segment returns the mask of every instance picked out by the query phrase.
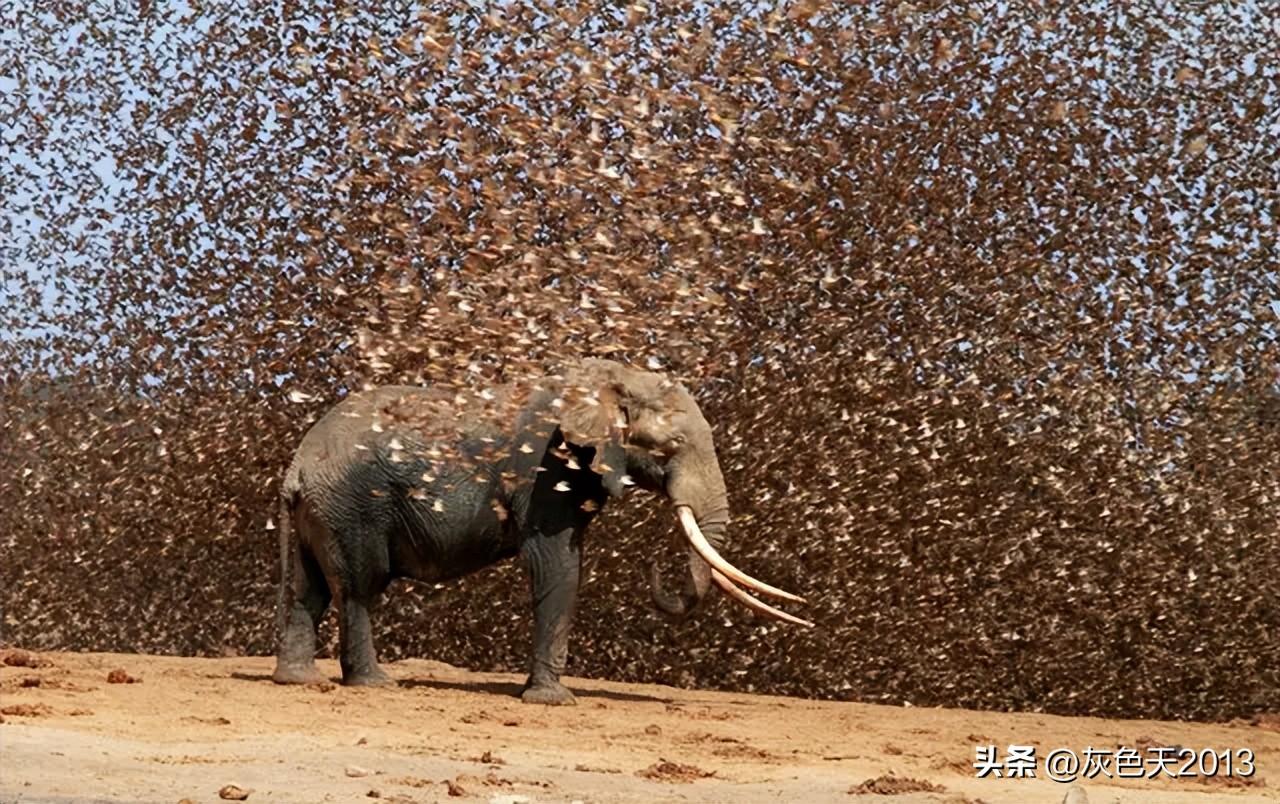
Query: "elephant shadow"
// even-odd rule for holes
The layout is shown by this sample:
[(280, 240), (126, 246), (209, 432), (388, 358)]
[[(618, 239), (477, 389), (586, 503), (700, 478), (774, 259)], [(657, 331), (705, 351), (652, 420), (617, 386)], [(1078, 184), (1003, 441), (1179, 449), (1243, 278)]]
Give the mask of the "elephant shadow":
[[(511, 698), (518, 698), (524, 686), (517, 682), (485, 681), (464, 682), (425, 678), (397, 679), (396, 687), (400, 689), (430, 689), (462, 691)], [(571, 688), (577, 698), (610, 700), (622, 702), (659, 703), (668, 704), (674, 702), (671, 698), (609, 690), (595, 689)], [(234, 680), (258, 683), (273, 683), (270, 674), (260, 673), (232, 672), (229, 677)]]
[[(518, 697), (523, 689), (523, 685), (516, 682), (484, 681), (470, 682), (448, 681), (437, 679), (414, 679), (400, 679), (397, 686), (407, 689), (420, 688), (472, 692), (507, 697)], [(673, 699), (641, 694), (597, 689), (586, 689), (579, 687), (570, 687), (576, 697), (589, 699), (594, 698), (624, 702), (671, 703)]]

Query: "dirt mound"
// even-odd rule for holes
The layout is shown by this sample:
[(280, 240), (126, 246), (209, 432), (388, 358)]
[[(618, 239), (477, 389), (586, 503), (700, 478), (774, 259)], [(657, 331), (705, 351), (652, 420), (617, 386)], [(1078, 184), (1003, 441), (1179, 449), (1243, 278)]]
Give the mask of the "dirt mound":
[(899, 777), (891, 774), (887, 774), (872, 779), (868, 779), (850, 789), (849, 793), (855, 795), (897, 795), (906, 793), (925, 792), (943, 792), (947, 789), (939, 784), (912, 778)]
[(664, 782), (690, 782), (698, 779), (714, 777), (715, 772), (704, 771), (695, 766), (678, 763), (665, 760), (661, 760), (636, 773), (638, 777)]

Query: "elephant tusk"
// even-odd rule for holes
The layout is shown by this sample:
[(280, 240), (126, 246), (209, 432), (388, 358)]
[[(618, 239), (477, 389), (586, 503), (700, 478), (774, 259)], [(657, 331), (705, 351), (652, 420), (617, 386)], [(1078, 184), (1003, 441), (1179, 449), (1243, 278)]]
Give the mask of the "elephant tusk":
[(722, 557), (703, 535), (689, 506), (679, 505), (677, 509), (680, 523), (688, 540), (702, 558), (715, 570), (720, 572), (729, 579), (750, 589), (785, 600), (802, 603), (807, 602), (802, 598), (753, 578), (735, 567)]
[(712, 569), (712, 580), (728, 595), (745, 606), (761, 614), (783, 621), (807, 627), (813, 627), (813, 623), (775, 608), (753, 597), (734, 584), (719, 571)]

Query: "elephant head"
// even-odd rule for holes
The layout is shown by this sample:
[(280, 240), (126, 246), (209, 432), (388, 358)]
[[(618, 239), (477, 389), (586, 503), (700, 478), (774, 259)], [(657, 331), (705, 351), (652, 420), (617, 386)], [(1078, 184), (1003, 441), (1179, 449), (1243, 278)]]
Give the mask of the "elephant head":
[(558, 423), (566, 442), (595, 449), (591, 469), (600, 475), (604, 486), (612, 496), (620, 496), (625, 486), (633, 484), (667, 497), (672, 502), (682, 532), (688, 544), (688, 567), (682, 591), (677, 595), (663, 588), (656, 561), (650, 567), (651, 596), (656, 607), (670, 615), (680, 618), (692, 611), (715, 583), (734, 600), (770, 617), (807, 626), (811, 623), (781, 611), (749, 595), (742, 587), (789, 601), (804, 602), (801, 598), (755, 579), (733, 566), (720, 555), (729, 518), (728, 494), (715, 449), (712, 431), (692, 395), (683, 386), (660, 374), (634, 369), (609, 360), (588, 360), (566, 372), (560, 396), (551, 403), (559, 408)]

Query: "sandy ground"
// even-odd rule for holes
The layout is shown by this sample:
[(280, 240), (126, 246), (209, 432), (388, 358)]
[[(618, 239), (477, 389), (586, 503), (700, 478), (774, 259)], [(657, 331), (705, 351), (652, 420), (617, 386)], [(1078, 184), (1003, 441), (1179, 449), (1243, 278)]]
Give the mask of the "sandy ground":
[[(1056, 747), (1174, 746), (1254, 749), (1258, 771), (1252, 778), (1096, 779), (1083, 783), (1089, 802), (1211, 802), (1280, 801), (1280, 717), (1228, 724), (1191, 724), (873, 706), (568, 679), (580, 699), (577, 707), (549, 708), (524, 705), (514, 698), (519, 677), (471, 672), (417, 659), (386, 666), (400, 684), (395, 689), (350, 689), (327, 684), (304, 688), (274, 686), (268, 678), (273, 662), (266, 658), (199, 659), (107, 654), (7, 654), (0, 668), (0, 801), (7, 802), (215, 802), (228, 784), (248, 791), (250, 802), (394, 801), (585, 802), (719, 801), (728, 802), (853, 801), (934, 802), (1061, 802), (1071, 786), (1046, 779), (975, 778), (975, 745), (1032, 744), (1043, 754)], [(109, 683), (108, 676), (117, 668), (134, 679), (136, 683)], [(337, 679), (336, 663), (321, 665)]]

